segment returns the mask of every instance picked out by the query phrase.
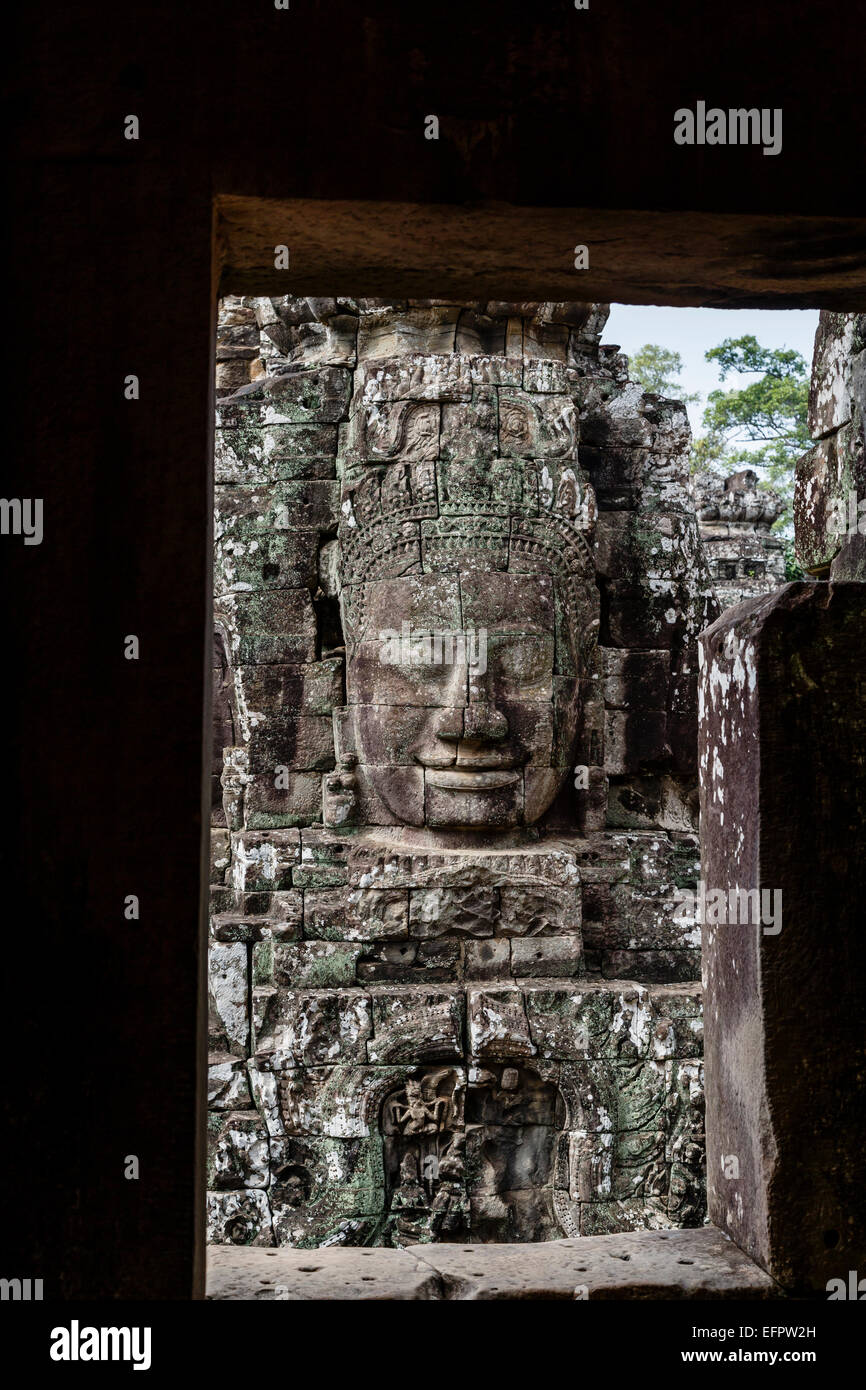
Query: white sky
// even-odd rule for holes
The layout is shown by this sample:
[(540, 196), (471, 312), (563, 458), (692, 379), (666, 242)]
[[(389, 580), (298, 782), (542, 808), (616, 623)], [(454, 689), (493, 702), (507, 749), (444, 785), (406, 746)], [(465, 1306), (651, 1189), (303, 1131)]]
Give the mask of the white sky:
[(700, 391), (703, 400), (688, 407), (693, 432), (702, 432), (701, 420), (707, 394), (718, 385), (727, 389), (745, 385), (755, 377), (730, 375), (725, 383), (721, 383), (716, 364), (704, 361), (704, 353), (727, 338), (753, 334), (762, 346), (794, 348), (800, 352), (810, 367), (814, 339), (819, 317), (819, 310), (734, 310), (653, 306), (634, 306), (614, 304), (602, 338), (603, 343), (618, 343), (626, 354), (631, 355), (648, 342), (679, 352), (683, 361), (680, 383), (686, 392)]

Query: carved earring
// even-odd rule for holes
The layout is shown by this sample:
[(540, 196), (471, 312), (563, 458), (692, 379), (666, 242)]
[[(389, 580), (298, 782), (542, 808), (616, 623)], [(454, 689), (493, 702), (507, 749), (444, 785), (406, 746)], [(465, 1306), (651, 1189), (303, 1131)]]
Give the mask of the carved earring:
[(358, 758), (353, 754), (344, 754), (336, 771), (326, 775), (323, 787), (323, 821), (326, 826), (334, 828), (355, 822), (358, 810), (357, 781), (354, 771)]

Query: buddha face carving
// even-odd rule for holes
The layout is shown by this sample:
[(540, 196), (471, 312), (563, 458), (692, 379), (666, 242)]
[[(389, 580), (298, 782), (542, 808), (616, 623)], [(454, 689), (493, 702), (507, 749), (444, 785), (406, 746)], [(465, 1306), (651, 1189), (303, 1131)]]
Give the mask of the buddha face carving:
[(596, 639), (598, 596), (588, 536), (595, 518), (595, 495), (579, 464), (576, 408), (568, 395), (488, 384), (509, 370), (504, 363), (451, 355), (365, 367), (343, 475), (339, 535), (340, 600), (346, 644), (346, 710), (337, 717), (339, 774), (350, 773), (352, 810), (328, 805), (328, 815), (350, 814), (363, 823), (492, 830), (535, 824), (549, 807), (573, 761), (589, 649)]
[(478, 565), (467, 564), (453, 571), (379, 579), (365, 585), (363, 634), (348, 654), (347, 689), (359, 764), (384, 806), (402, 823), (432, 827), (503, 828), (535, 823), (550, 805), (571, 763), (580, 710), (577, 661), (579, 616), (567, 603), (567, 588), (555, 574), (542, 568), (530, 573), (486, 572)]

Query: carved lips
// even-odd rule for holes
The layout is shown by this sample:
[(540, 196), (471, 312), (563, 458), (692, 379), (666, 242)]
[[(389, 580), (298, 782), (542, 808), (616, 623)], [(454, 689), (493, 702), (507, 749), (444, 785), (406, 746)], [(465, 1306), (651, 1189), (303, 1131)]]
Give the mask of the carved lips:
[(479, 769), (475, 770), (453, 769), (427, 770), (425, 779), (429, 785), (442, 790), (479, 792), (479, 791), (499, 789), (516, 783), (520, 778), (520, 772), (506, 769)]

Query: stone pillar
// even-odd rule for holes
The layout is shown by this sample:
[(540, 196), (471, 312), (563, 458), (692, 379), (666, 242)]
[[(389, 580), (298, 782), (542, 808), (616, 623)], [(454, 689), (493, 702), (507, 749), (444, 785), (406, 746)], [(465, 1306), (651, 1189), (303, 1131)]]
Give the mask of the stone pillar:
[[(861, 1176), (866, 1130), (862, 1093), (866, 1064), (863, 999), (866, 988), (866, 678), (863, 658), (866, 627), (866, 584), (789, 584), (766, 598), (746, 602), (721, 617), (701, 638), (699, 762), (701, 779), (702, 875), (706, 904), (703, 941), (707, 1026), (706, 1048), (708, 1197), (710, 1218), (787, 1289), (824, 1291), (828, 1280), (866, 1269), (866, 1190)], [(761, 919), (738, 925), (729, 897), (725, 914), (715, 893), (761, 889)]]
[(797, 463), (794, 506), (798, 557), (807, 573), (842, 581), (866, 579), (866, 314), (823, 311), (816, 336), (809, 401), (809, 430), (816, 443)]

